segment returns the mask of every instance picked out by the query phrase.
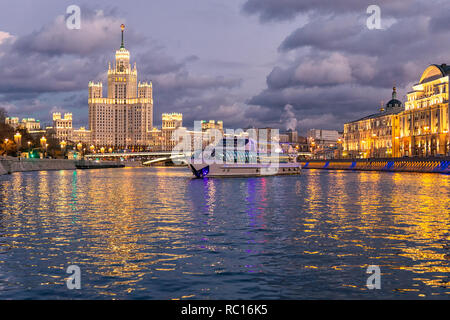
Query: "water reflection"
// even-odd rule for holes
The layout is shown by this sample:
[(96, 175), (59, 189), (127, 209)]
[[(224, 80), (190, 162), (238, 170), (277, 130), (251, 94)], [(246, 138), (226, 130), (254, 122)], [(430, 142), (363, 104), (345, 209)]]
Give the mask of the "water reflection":
[[(449, 176), (428, 174), (305, 170), (301, 176), (193, 180), (185, 168), (127, 168), (122, 170), (64, 171), (17, 173), (0, 178), (0, 298), (136, 298), (171, 299), (194, 298), (252, 299), (347, 298), (369, 298), (442, 297), (450, 292)], [(82, 272), (82, 290), (74, 292), (65, 287), (66, 267), (72, 264), (80, 265)], [(382, 290), (367, 291), (365, 268), (372, 264), (379, 265), (383, 273)]]

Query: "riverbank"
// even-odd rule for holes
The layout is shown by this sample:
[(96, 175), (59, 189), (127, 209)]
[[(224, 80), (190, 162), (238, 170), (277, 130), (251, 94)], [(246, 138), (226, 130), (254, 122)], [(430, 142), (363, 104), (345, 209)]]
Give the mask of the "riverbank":
[(446, 157), (444, 158), (429, 158), (425, 159), (419, 158), (397, 158), (375, 159), (355, 159), (317, 160), (301, 161), (302, 169), (347, 170), (372, 171), (406, 172), (437, 173), (441, 173), (450, 174), (450, 157)]
[(0, 159), (0, 175), (10, 174), (14, 172), (40, 171), (59, 170), (91, 169), (119, 167), (124, 167), (124, 165), (113, 161), (106, 161), (98, 162), (86, 160), (82, 160), (52, 159), (26, 159), (9, 158), (5, 159)]

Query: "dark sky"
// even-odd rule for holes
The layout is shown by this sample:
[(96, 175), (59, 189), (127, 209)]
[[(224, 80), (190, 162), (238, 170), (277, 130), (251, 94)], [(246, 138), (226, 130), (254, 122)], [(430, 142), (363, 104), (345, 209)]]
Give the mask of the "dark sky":
[[(103, 81), (105, 86), (108, 61), (113, 61), (115, 51), (120, 45), (120, 23), (126, 24), (125, 44), (131, 53), (131, 61), (137, 63), (139, 80), (153, 80), (155, 108), (155, 124), (159, 124), (161, 112), (183, 112), (185, 126), (191, 127), (194, 120), (223, 120), (226, 128), (245, 128), (249, 126), (288, 128), (293, 127), (304, 133), (308, 128), (342, 129), (343, 123), (377, 111), (381, 102), (389, 101), (393, 85), (397, 86), (401, 100), (429, 64), (450, 63), (450, 1), (415, 0), (333, 0), (163, 0), (94, 1), (36, 0), (17, 0), (0, 2), (0, 107), (4, 107), (11, 116), (27, 117), (33, 116), (48, 124), (52, 111), (73, 112), (75, 125), (88, 125), (87, 85), (89, 81)], [(81, 6), (81, 30), (69, 30), (66, 26), (66, 8), (73, 4)], [(366, 7), (376, 3), (381, 9), (381, 30), (368, 30)]]

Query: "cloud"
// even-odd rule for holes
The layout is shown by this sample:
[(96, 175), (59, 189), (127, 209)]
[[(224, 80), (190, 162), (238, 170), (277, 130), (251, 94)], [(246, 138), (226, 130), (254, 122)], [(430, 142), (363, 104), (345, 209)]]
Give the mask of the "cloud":
[[(28, 112), (48, 120), (51, 110), (66, 110), (74, 113), (74, 123), (80, 123), (79, 118), (87, 125), (87, 98), (89, 81), (102, 81), (106, 88), (106, 73), (109, 61), (113, 61), (115, 51), (120, 47), (120, 23), (127, 23), (115, 10), (103, 11), (95, 11), (89, 8), (82, 8), (83, 19), (80, 31), (66, 29), (65, 18), (62, 14), (39, 29), (28, 34), (16, 36), (0, 30), (0, 101), (10, 113), (25, 116)], [(153, 81), (156, 114), (154, 118), (157, 125), (160, 120), (160, 112), (184, 112), (189, 115), (193, 107), (198, 110), (189, 120), (202, 118), (207, 115), (210, 119), (215, 119), (214, 112), (226, 105), (233, 105), (233, 89), (240, 87), (243, 79), (210, 74), (206, 75), (190, 72), (190, 65), (201, 58), (191, 54), (177, 59), (167, 53), (167, 49), (156, 40), (147, 37), (137, 31), (126, 29), (125, 45), (131, 54), (131, 62), (137, 62), (138, 79), (142, 81)], [(216, 116), (221, 116), (223, 110), (218, 112)]]
[[(373, 1), (355, 0), (335, 0), (333, 1), (325, 0), (247, 0), (242, 7), (244, 13), (254, 15), (258, 15), (262, 22), (275, 21), (290, 20), (301, 14), (340, 14), (352, 12), (365, 12), (369, 5), (374, 4)], [(376, 4), (382, 8), (383, 15), (388, 16), (392, 16), (398, 14), (410, 14), (414, 12), (419, 12), (421, 8), (426, 7), (420, 1), (412, 0), (378, 0)]]
[[(90, 55), (94, 53), (101, 53), (116, 47), (120, 44), (120, 31), (119, 27), (125, 20), (110, 12), (106, 14), (103, 10), (94, 11), (88, 8), (82, 8), (83, 19), (82, 24), (80, 29), (68, 29), (66, 26), (66, 17), (61, 15), (56, 17), (53, 22), (44, 26), (39, 30), (19, 38), (15, 43), (15, 50), (22, 52), (30, 52), (51, 55), (60, 55), (69, 54), (81, 56)], [(137, 43), (145, 39), (131, 29), (126, 31), (126, 43)]]
[(10, 33), (2, 31), (0, 31), (0, 45), (4, 42), (8, 40), (12, 40), (13, 38), (13, 37)]
[[(300, 127), (306, 129), (321, 124), (342, 129), (344, 123), (378, 111), (381, 101), (389, 100), (392, 86), (396, 85), (399, 90), (399, 98), (403, 100), (402, 94), (410, 90), (412, 84), (418, 81), (421, 74), (429, 64), (449, 63), (450, 41), (447, 28), (450, 17), (450, 3), (439, 0), (439, 5), (429, 6), (426, 1), (380, 1), (383, 30), (369, 30), (366, 26), (367, 15), (364, 10), (369, 5), (363, 1), (276, 1), (264, 0), (260, 1), (248, 0), (243, 7), (245, 12), (259, 15), (263, 23), (292, 19), (299, 14), (305, 14), (307, 18), (302, 26), (286, 35), (279, 45), (279, 61), (267, 76), (267, 87), (248, 100), (248, 104), (273, 109), (274, 114), (282, 116), (286, 105), (291, 105)], [(413, 9), (406, 5), (415, 4)]]
[(377, 74), (375, 67), (377, 62), (377, 58), (358, 55), (344, 55), (341, 53), (335, 52), (315, 51), (315, 53), (303, 54), (293, 61), (286, 68), (275, 67), (267, 78), (267, 84), (270, 89), (279, 89), (302, 86), (327, 86), (350, 83), (371, 83)]
[(322, 60), (308, 61), (302, 62), (295, 70), (294, 75), (294, 79), (303, 84), (310, 85), (321, 85), (345, 83), (351, 82), (353, 80), (351, 67), (348, 58), (338, 53), (332, 53), (330, 56)]
[[(70, 30), (66, 28), (63, 16), (59, 16), (53, 21), (39, 30), (26, 35), (14, 37), (8, 34), (5, 41), (0, 41), (0, 94), (13, 92), (32, 93), (61, 92), (79, 90), (87, 87), (88, 79), (101, 77), (106, 65), (106, 56), (96, 53), (104, 51), (107, 47), (111, 48), (118, 47), (118, 32), (111, 30), (111, 26), (119, 26), (120, 18), (106, 15), (100, 11), (94, 13), (86, 9), (83, 13), (83, 25), (81, 30)], [(0, 39), (5, 39), (5, 31), (0, 34)], [(116, 38), (114, 46), (112, 40)]]
[[(273, 118), (283, 119), (286, 104), (293, 106), (291, 110), (298, 121), (297, 125), (298, 129), (304, 132), (308, 129), (315, 127), (314, 122), (304, 120), (306, 119), (327, 119), (322, 117), (326, 114), (333, 118), (333, 122), (327, 123), (323, 122), (323, 129), (332, 129), (341, 130), (343, 123), (350, 120), (354, 120), (368, 114), (377, 112), (380, 107), (381, 100), (387, 101), (389, 99), (392, 89), (381, 89), (368, 86), (353, 84), (342, 84), (333, 86), (323, 87), (316, 86), (312, 87), (306, 86), (290, 87), (282, 89), (267, 89), (250, 99), (248, 103), (266, 110), (270, 110), (270, 117)], [(269, 117), (266, 121), (270, 121)]]

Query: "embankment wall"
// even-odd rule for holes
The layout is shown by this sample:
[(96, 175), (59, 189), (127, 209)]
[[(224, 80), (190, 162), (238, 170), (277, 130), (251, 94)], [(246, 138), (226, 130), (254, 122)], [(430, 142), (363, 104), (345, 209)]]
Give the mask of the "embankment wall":
[(450, 157), (445, 158), (413, 159), (398, 158), (380, 159), (334, 160), (319, 160), (301, 161), (302, 168), (307, 169), (343, 170), (381, 171), (400, 172), (412, 172), (435, 173), (443, 173), (450, 174)]

